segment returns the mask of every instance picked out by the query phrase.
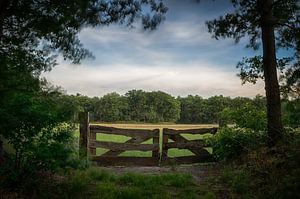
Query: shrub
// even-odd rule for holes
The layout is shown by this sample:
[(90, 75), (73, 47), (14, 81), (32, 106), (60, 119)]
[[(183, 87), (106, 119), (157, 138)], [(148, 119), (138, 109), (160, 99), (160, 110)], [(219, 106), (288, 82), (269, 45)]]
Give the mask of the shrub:
[(267, 119), (265, 110), (261, 110), (249, 103), (247, 103), (241, 107), (235, 108), (237, 109), (228, 108), (222, 109), (224, 110), (219, 113), (219, 117), (226, 123), (235, 123), (237, 127), (244, 128), (248, 128), (257, 131), (265, 130), (267, 125)]
[(16, 163), (17, 159), (13, 155), (9, 155), (4, 165), (0, 169), (0, 185), (9, 189), (18, 190), (22, 192), (30, 191), (34, 187), (41, 181), (39, 176), (43, 173), (63, 171), (74, 168), (81, 168), (85, 166), (83, 162), (78, 159), (77, 151), (77, 145), (73, 137), (74, 127), (66, 123), (62, 123), (56, 126), (45, 128), (34, 138), (34, 142), (28, 143), (22, 147), (22, 154), (20, 162)]
[(300, 152), (299, 148), (300, 144), (300, 133), (294, 130), (293, 131), (289, 131), (284, 134), (284, 139), (274, 147), (270, 148), (262, 146), (252, 150), (243, 158), (243, 163), (239, 165), (232, 163), (226, 166), (225, 172), (223, 174), (223, 181), (226, 183), (236, 196), (236, 198), (246, 198), (269, 199), (292, 199), (300, 197), (300, 171), (299, 167), (300, 163)]
[(219, 129), (216, 135), (212, 136), (209, 140), (210, 143), (213, 149), (213, 154), (217, 160), (229, 160), (240, 157), (241, 155), (246, 153), (247, 152), (252, 148), (254, 148), (260, 144), (264, 142), (266, 136), (264, 132), (254, 132), (253, 130), (242, 128), (232, 128), (226, 127)]

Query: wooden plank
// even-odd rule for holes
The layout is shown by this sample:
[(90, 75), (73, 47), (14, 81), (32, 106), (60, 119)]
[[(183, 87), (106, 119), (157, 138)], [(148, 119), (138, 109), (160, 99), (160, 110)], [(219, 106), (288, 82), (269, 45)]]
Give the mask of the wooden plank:
[[(133, 138), (132, 138), (126, 141), (125, 143), (141, 143), (151, 138), (152, 137), (135, 137)], [(117, 156), (126, 151), (124, 150), (111, 150), (103, 154), (101, 155), (103, 156)]]
[[(159, 161), (160, 154), (159, 156), (160, 148), (161, 147), (158, 147), (158, 149), (152, 151), (152, 157), (154, 157), (158, 159)], [(154, 137), (153, 140), (153, 144), (157, 144), (159, 146), (159, 137)], [(155, 129), (158, 134), (159, 134), (159, 129)]]
[(150, 151), (159, 150), (159, 144), (149, 144), (131, 143), (124, 143), (108, 142), (92, 140), (90, 140), (90, 147), (93, 148), (102, 148), (114, 150), (122, 150), (126, 151), (133, 150), (146, 151)]
[(212, 155), (205, 155), (201, 156), (191, 156), (175, 157), (169, 158), (171, 157), (166, 158), (162, 163), (163, 164), (185, 164), (198, 163), (207, 162), (211, 162), (215, 161)]
[(88, 154), (88, 148), (89, 124), (89, 113), (87, 112), (80, 112), (78, 116), (79, 117), (80, 127), (80, 131), (79, 148), (79, 156), (82, 158), (87, 158)]
[(98, 162), (97, 163), (97, 165), (100, 166), (157, 166), (159, 163), (158, 159), (153, 157), (112, 157), (94, 156), (93, 158), (92, 156), (92, 161)]
[[(95, 141), (96, 139), (96, 133), (90, 132), (90, 140), (91, 140)], [(89, 147), (90, 155), (96, 155), (96, 149), (91, 147)]]
[(190, 129), (178, 130), (165, 128), (164, 134), (165, 133), (167, 135), (173, 135), (177, 134), (175, 135), (184, 134), (208, 134), (206, 133), (215, 134), (217, 132), (218, 128), (214, 127), (215, 128), (204, 128), (194, 129)]
[(187, 149), (191, 148), (195, 149), (197, 148), (201, 149), (201, 148), (205, 147), (204, 141), (202, 140), (190, 140), (192, 141), (176, 142), (167, 143), (164, 145), (166, 149), (174, 148), (184, 149), (189, 148)]
[(127, 136), (132, 137), (140, 137), (144, 136), (159, 137), (159, 133), (156, 133), (158, 132), (154, 130), (138, 129), (124, 129), (111, 127), (95, 125), (90, 125), (90, 128), (91, 132), (98, 133), (111, 134)]

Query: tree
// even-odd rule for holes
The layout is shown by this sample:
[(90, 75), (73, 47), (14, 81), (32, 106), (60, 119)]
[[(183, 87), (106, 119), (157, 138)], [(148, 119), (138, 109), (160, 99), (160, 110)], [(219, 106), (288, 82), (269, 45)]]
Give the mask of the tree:
[[(267, 129), (270, 145), (274, 145), (282, 136), (283, 127), (281, 117), (281, 106), (279, 85), (277, 75), (277, 67), (280, 60), (276, 60), (276, 52), (277, 48), (282, 47), (292, 50), (294, 54), (290, 60), (299, 60), (300, 44), (300, 31), (299, 2), (295, 0), (232, 0), (231, 1), (235, 9), (233, 13), (228, 14), (212, 21), (207, 22), (208, 29), (213, 35), (217, 39), (221, 37), (226, 38), (234, 38), (237, 43), (243, 37), (249, 37), (249, 44), (246, 46), (257, 50), (262, 43), (263, 55), (243, 60), (245, 61), (237, 66), (242, 66), (242, 72), (246, 72), (246, 76), (250, 74), (255, 80), (262, 71), (265, 84), (267, 107)], [(287, 63), (286, 60), (280, 61)], [(295, 64), (300, 63), (296, 61)]]
[(161, 122), (174, 122), (178, 120), (180, 113), (180, 103), (172, 96), (168, 94), (161, 91), (155, 91), (147, 93), (147, 104), (149, 109), (148, 113), (152, 116), (156, 116), (151, 120), (154, 122), (156, 121)]
[(95, 105), (95, 114), (100, 121), (113, 122), (120, 121), (124, 121), (124, 114), (128, 108), (128, 106), (124, 98), (118, 94), (116, 93), (111, 93), (104, 95)]
[(147, 119), (147, 99), (146, 92), (141, 90), (130, 90), (132, 91), (128, 91), (125, 95), (128, 100), (128, 106), (131, 118), (131, 120), (136, 121), (144, 121), (144, 123)]
[[(124, 0), (120, 1), (116, 0), (63, 0), (65, 1), (45, 0), (40, 1), (34, 0), (1, 0), (0, 3), (0, 138), (4, 137), (14, 144), (15, 149), (24, 143), (24, 139), (28, 143), (33, 143), (38, 133), (50, 125), (69, 120), (65, 112), (59, 112), (62, 108), (53, 101), (52, 94), (45, 86), (45, 82), (41, 79), (40, 74), (45, 71), (51, 70), (56, 64), (57, 57), (61, 56), (66, 60), (79, 64), (81, 60), (88, 57), (92, 57), (91, 53), (83, 47), (78, 38), (78, 34), (84, 27), (93, 27), (107, 25), (114, 23), (118, 23), (128, 26), (132, 26), (135, 21), (140, 20), (144, 29), (148, 29), (153, 30), (164, 18), (164, 13), (168, 10), (160, 0)], [(61, 113), (63, 119), (60, 119), (56, 114)], [(50, 105), (57, 106), (57, 110)]]

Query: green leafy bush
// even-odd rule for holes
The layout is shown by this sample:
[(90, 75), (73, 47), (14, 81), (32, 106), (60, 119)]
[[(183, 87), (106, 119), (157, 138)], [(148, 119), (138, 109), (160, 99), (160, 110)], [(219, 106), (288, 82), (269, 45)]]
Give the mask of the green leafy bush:
[(84, 162), (78, 159), (77, 150), (78, 146), (73, 137), (74, 131), (74, 127), (71, 125), (66, 123), (62, 123), (56, 126), (45, 128), (34, 138), (34, 141), (23, 146), (22, 158), (18, 164), (16, 162), (17, 160), (14, 155), (9, 155), (4, 165), (0, 169), (0, 174), (3, 178), (0, 178), (0, 185), (7, 188), (22, 191), (30, 191), (31, 188), (36, 186), (40, 181), (39, 177), (41, 173), (67, 171), (65, 170), (76, 168), (81, 168), (85, 167)]
[(223, 109), (223, 111), (219, 113), (219, 117), (224, 121), (227, 123), (235, 123), (237, 127), (244, 128), (248, 128), (257, 131), (265, 130), (267, 126), (267, 119), (265, 110), (258, 109), (257, 107), (249, 103), (247, 103), (242, 106), (234, 109), (232, 108), (227, 108)]
[(13, 149), (4, 162), (0, 169), (1, 174), (0, 183), (5, 187), (17, 189), (21, 187), (28, 190), (33, 189), (31, 185), (37, 183), (38, 173), (43, 172), (51, 172), (81, 166), (80, 162), (77, 158), (77, 152), (76, 145), (73, 138), (74, 126), (72, 124), (76, 110), (74, 104), (64, 95), (56, 89), (50, 88), (43, 88), (45, 89), (33, 92), (23, 92), (13, 93), (5, 98), (5, 106), (1, 106), (0, 111), (0, 138), (5, 140)]
[(255, 147), (264, 142), (266, 136), (264, 132), (254, 132), (253, 130), (242, 128), (233, 128), (225, 127), (220, 129), (219, 129), (217, 133), (209, 139), (209, 141), (213, 149), (213, 155), (219, 160), (228, 160), (232, 159), (237, 158), (249, 151), (250, 149)]

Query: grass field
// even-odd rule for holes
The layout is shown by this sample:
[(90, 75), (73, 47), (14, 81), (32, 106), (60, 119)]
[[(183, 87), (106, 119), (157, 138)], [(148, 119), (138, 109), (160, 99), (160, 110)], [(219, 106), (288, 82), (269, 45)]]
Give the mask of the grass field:
[[(216, 127), (217, 125), (208, 124), (203, 125), (203, 124), (199, 125), (179, 124), (122, 124), (98, 123), (92, 123), (94, 124), (119, 128), (136, 129), (160, 129), (160, 145), (162, 145), (162, 129), (164, 128), (177, 129), (190, 129), (203, 128)], [(123, 143), (130, 139), (130, 137), (123, 136), (117, 135), (112, 135), (99, 133), (98, 135), (97, 133), (97, 140), (114, 142)], [(178, 157), (183, 156), (194, 155), (193, 153), (186, 149), (171, 149), (169, 150), (168, 151), (168, 156), (171, 157)], [(126, 156), (145, 157), (149, 157), (153, 154), (152, 153), (151, 151), (144, 152), (140, 151), (127, 151), (119, 155), (122, 156)], [(203, 135), (199, 135), (183, 134), (183, 138), (184, 137), (189, 140), (202, 139), (203, 137), (212, 136), (209, 134)], [(108, 151), (107, 149), (99, 148), (97, 148), (97, 155), (100, 155)], [(143, 143), (152, 143), (151, 139)], [(208, 152), (212, 152), (211, 148), (207, 148)]]

